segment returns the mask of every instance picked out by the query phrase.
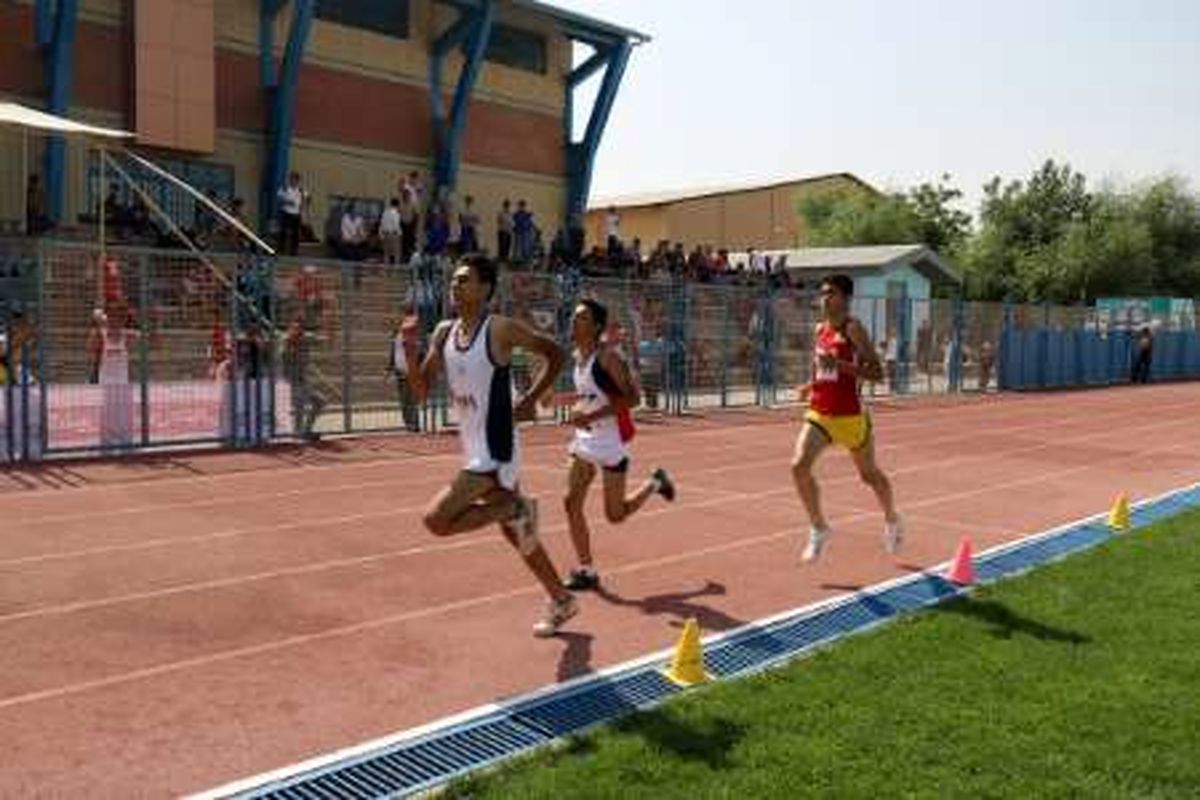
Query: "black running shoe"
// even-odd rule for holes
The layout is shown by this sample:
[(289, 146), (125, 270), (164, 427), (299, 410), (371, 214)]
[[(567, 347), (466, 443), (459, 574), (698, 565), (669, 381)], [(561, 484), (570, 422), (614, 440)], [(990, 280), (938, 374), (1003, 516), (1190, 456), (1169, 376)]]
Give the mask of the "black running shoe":
[(669, 502), (675, 501), (676, 492), (675, 487), (668, 474), (664, 469), (658, 468), (652, 474), (652, 479), (658, 483), (658, 487), (657, 491), (663, 498)]
[(600, 582), (598, 574), (594, 570), (586, 569), (578, 569), (572, 571), (564, 585), (566, 589), (577, 592), (595, 590), (599, 588)]

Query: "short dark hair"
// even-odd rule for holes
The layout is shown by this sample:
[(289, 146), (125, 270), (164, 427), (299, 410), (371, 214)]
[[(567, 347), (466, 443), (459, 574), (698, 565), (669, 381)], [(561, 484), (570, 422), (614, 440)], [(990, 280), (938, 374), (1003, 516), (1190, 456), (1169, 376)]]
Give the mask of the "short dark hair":
[(579, 303), (587, 308), (594, 324), (598, 331), (602, 331), (606, 328), (608, 319), (608, 311), (606, 307), (598, 301), (590, 298), (580, 299)]
[(471, 254), (461, 258), (459, 263), (470, 268), (475, 274), (478, 280), (489, 287), (487, 299), (491, 299), (495, 293), (498, 281), (498, 266), (496, 262), (486, 256), (477, 254)]
[(852, 297), (854, 289), (853, 280), (848, 276), (844, 274), (836, 274), (828, 276), (822, 280), (822, 285), (828, 285), (835, 288), (846, 297)]

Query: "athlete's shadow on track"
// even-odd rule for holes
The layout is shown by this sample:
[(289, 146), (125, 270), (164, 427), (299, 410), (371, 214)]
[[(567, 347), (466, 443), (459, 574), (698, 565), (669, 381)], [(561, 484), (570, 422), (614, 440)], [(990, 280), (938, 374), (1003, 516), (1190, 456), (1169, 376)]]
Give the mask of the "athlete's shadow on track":
[[(746, 621), (736, 618), (703, 604), (695, 602), (698, 598), (725, 595), (727, 591), (725, 585), (709, 580), (704, 586), (692, 591), (667, 593), (638, 598), (623, 597), (602, 586), (595, 593), (598, 598), (615, 606), (639, 609), (645, 615), (670, 617), (669, 625), (681, 629), (687, 619), (695, 618), (703, 631), (707, 633), (727, 630), (747, 625)], [(557, 675), (559, 682), (592, 672), (591, 661), (593, 636), (588, 634), (563, 632), (554, 637), (566, 645), (558, 664)]]
[(557, 669), (557, 680), (561, 682), (592, 672), (591, 663), (593, 636), (589, 634), (564, 632), (559, 632), (555, 638), (566, 643), (566, 647), (560, 657)]
[(709, 580), (701, 588), (690, 591), (665, 593), (639, 598), (625, 598), (601, 586), (595, 593), (600, 599), (613, 605), (640, 609), (644, 615), (673, 617), (669, 624), (681, 628), (687, 619), (695, 618), (703, 631), (707, 633), (732, 629), (746, 625), (746, 621), (731, 616), (719, 610), (694, 601), (703, 597), (723, 596), (728, 592), (724, 584)]

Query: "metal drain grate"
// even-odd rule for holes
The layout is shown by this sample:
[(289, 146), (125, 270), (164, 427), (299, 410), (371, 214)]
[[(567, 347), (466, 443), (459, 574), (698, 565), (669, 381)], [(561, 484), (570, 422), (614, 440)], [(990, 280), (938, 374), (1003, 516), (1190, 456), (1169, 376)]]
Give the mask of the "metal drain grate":
[[(622, 673), (603, 676), (512, 705), (486, 716), (233, 795), (248, 800), (342, 800), (409, 796), (638, 710), (653, 707), (681, 691), (660, 675), (658, 663), (633, 667)], [(707, 647), (706, 666), (716, 677), (726, 678), (750, 674), (772, 668), (819, 646), (959, 595), (964, 590), (927, 571), (837, 602), (763, 625), (737, 631)], [(975, 562), (980, 581), (995, 581), (1098, 545), (1112, 535), (1100, 520), (1089, 520), (980, 555)], [(1132, 510), (1132, 527), (1138, 528), (1200, 504), (1199, 484), (1145, 503)]]

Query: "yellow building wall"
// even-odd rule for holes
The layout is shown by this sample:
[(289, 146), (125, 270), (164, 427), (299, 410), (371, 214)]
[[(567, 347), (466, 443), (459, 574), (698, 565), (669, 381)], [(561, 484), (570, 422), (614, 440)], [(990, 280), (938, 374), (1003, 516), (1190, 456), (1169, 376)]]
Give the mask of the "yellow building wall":
[[(622, 238), (627, 242), (639, 236), (647, 253), (660, 239), (683, 244), (689, 251), (697, 245), (741, 251), (753, 246), (758, 249), (781, 249), (806, 246), (807, 236), (798, 208), (803, 197), (833, 190), (868, 192), (861, 183), (840, 176), (825, 179), (795, 182), (772, 187), (693, 198), (657, 205), (620, 208)], [(588, 211), (586, 226), (589, 246), (604, 243), (604, 219), (608, 209), (597, 209)]]
[(696, 246), (710, 244), (718, 246), (717, 242), (724, 227), (726, 210), (723, 197), (705, 197), (676, 202), (664, 207), (668, 235), (673, 247), (674, 243), (683, 243), (689, 251)]

